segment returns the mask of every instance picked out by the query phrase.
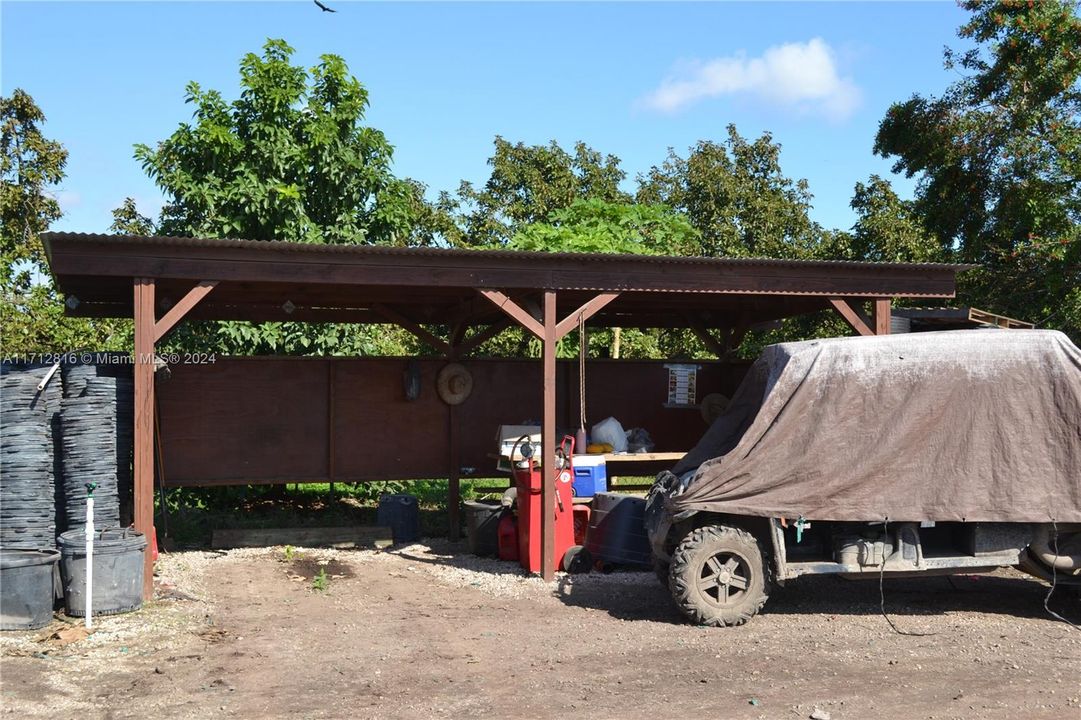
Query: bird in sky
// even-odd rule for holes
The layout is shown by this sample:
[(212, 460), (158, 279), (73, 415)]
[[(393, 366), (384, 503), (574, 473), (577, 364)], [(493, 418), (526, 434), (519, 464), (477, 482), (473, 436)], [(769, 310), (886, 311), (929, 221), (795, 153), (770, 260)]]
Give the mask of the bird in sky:
[(313, 0), (318, 7), (324, 12), (329, 12), (334, 13), (337, 11), (331, 8), (330, 8), (318, 0)]

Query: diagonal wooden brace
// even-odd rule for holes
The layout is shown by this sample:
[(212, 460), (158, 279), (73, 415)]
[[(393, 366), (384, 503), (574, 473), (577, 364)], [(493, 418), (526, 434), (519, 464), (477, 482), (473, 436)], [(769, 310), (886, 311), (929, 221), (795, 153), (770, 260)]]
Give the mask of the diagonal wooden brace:
[(498, 335), (513, 324), (513, 320), (509, 317), (505, 317), (490, 325), (486, 328), (469, 337), (465, 338), (451, 349), (455, 357), (462, 356), (471, 351), (480, 345)]
[(153, 324), (153, 339), (155, 343), (159, 341), (193, 308), (217, 286), (218, 281), (202, 281), (193, 288), (178, 302), (169, 309), (162, 317)]
[(497, 290), (487, 289), (477, 289), (478, 292), (519, 324), (538, 338), (544, 340), (544, 329), (543, 325), (507, 295)]
[(451, 354), (451, 345), (447, 342), (436, 336), (418, 324), (405, 317), (391, 308), (381, 304), (372, 304), (370, 309), (390, 322), (399, 326), (411, 333), (423, 342), (427, 343), (442, 354), (447, 355)]
[(858, 306), (843, 298), (831, 297), (829, 300), (831, 304), (837, 311), (849, 324), (854, 329), (861, 335), (866, 336), (871, 336), (876, 334), (871, 325), (871, 321)]
[(585, 303), (561, 321), (556, 324), (556, 335), (557, 339), (561, 338), (578, 326), (579, 320), (586, 321), (618, 297), (620, 293), (616, 292), (599, 294)]

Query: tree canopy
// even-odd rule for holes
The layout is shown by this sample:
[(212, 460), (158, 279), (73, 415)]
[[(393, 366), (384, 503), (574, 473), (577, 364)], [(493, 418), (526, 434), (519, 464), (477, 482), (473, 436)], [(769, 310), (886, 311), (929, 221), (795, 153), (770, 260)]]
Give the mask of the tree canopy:
[(123, 347), (129, 338), (130, 324), (123, 321), (65, 318), (63, 301), (53, 287), (39, 235), (62, 215), (56, 193), (64, 178), (68, 154), (62, 144), (45, 136), (42, 130), (46, 116), (28, 93), (16, 88), (9, 97), (0, 98), (0, 212), (2, 218), (0, 266), (0, 345), (7, 357), (22, 357), (43, 353), (61, 353), (84, 348), (112, 350)]
[(391, 171), (392, 148), (382, 131), (361, 124), (369, 104), (368, 93), (339, 56), (327, 54), (311, 69), (292, 64), (293, 49), (283, 40), (267, 40), (261, 56), (249, 52), (240, 63), (240, 97), (228, 103), (218, 90), (204, 90), (194, 81), (187, 86), (186, 102), (194, 106), (193, 121), (182, 124), (172, 135), (154, 146), (136, 145), (136, 157), (170, 200), (162, 212), (159, 231), (166, 234), (326, 243), (354, 243), (409, 244), (412, 234), (419, 186), (394, 177)]
[(874, 148), (878, 154), (895, 159), (894, 170), (919, 180), (913, 209), (923, 224), (939, 241), (944, 252), (957, 259), (980, 264), (979, 270), (963, 274), (961, 294), (967, 302), (1081, 335), (1081, 19), (1072, 0), (966, 0), (963, 4), (972, 14), (958, 34), (976, 45), (966, 52), (945, 51), (946, 66), (961, 75), (940, 97), (916, 96), (893, 105), (879, 126)]
[(443, 191), (436, 205), (440, 218), (436, 229), (450, 245), (478, 247), (496, 247), (506, 245), (523, 226), (546, 222), (553, 212), (566, 209), (578, 200), (598, 200), (607, 203), (630, 202), (630, 196), (618, 187), (626, 176), (617, 157), (600, 153), (581, 142), (576, 143), (573, 155), (554, 141), (546, 145), (528, 146), (521, 142), (513, 144), (498, 135), (494, 142), (494, 152), (487, 162), (491, 169), (489, 178), (480, 189), (468, 181), (462, 181), (455, 196)]
[(726, 142), (699, 141), (684, 158), (671, 150), (665, 162), (639, 177), (638, 201), (646, 203), (661, 203), (683, 212), (701, 235), (698, 255), (728, 257), (752, 256), (794, 258), (811, 256), (819, 239), (820, 227), (809, 218), (812, 198), (806, 179), (792, 180), (783, 173), (780, 164), (781, 148), (768, 132), (752, 142), (741, 136), (734, 125), (728, 125)]
[[(425, 185), (392, 173), (393, 149), (383, 132), (364, 124), (369, 94), (337, 55), (323, 55), (313, 68), (293, 64), (293, 48), (273, 38), (239, 63), (240, 93), (234, 101), (191, 82), (185, 91), (193, 116), (155, 146), (136, 145), (136, 157), (168, 199), (156, 223), (141, 214), (130, 197), (115, 211), (111, 231), (136, 235), (155, 233), (326, 243), (371, 243), (563, 251), (922, 262), (959, 260), (980, 266), (960, 276), (959, 301), (1064, 330), (1081, 339), (1081, 23), (1073, 0), (963, 0), (970, 17), (958, 32), (971, 49), (945, 52), (946, 66), (960, 75), (940, 97), (917, 95), (893, 105), (879, 125), (873, 151), (894, 161), (894, 171), (918, 179), (914, 199), (901, 199), (886, 178), (875, 175), (855, 184), (851, 204), (857, 218), (851, 228), (825, 229), (811, 218), (813, 198), (807, 181), (783, 173), (780, 146), (769, 132), (747, 139), (731, 124), (722, 140), (704, 139), (628, 181), (619, 158), (578, 142), (568, 150), (555, 141), (537, 145), (495, 137), (487, 180), (430, 196)], [(38, 235), (61, 216), (55, 193), (64, 177), (67, 150), (41, 133), (45, 115), (22, 89), (2, 100), (2, 305), (6, 351), (115, 345), (125, 343), (130, 323), (65, 319), (49, 280)], [(413, 354), (427, 350), (399, 329), (287, 323), (187, 325), (172, 342), (238, 353)], [(699, 341), (678, 330), (625, 333), (623, 352), (639, 357), (703, 354)], [(788, 322), (781, 331), (749, 336), (748, 353), (763, 342), (841, 331), (836, 318), (829, 314)], [(511, 333), (484, 346), (495, 353), (530, 353), (528, 336)], [(620, 343), (611, 334), (593, 333), (589, 344), (597, 353)]]
[(575, 200), (569, 207), (552, 211), (544, 221), (530, 223), (517, 231), (508, 244), (508, 248), (532, 251), (642, 254), (663, 255), (691, 255), (697, 249), (698, 233), (685, 216), (674, 212), (665, 206), (607, 202), (599, 199)]

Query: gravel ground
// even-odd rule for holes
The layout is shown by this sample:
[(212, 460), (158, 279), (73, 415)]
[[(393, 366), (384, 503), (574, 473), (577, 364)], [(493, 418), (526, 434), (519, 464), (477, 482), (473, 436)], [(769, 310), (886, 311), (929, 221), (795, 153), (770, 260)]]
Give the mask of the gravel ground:
[[(1020, 718), (1081, 718), (1081, 633), (1049, 617), (1042, 607), (1046, 587), (1013, 571), (962, 577), (885, 581), (886, 605), (899, 629), (920, 635), (895, 634), (879, 613), (878, 584), (812, 577), (775, 591), (763, 614), (741, 628), (710, 630), (683, 624), (651, 572), (560, 576), (550, 585), (508, 563), (465, 555), (460, 545), (436, 541), (386, 551), (298, 550), (288, 556), (282, 548), (168, 554), (158, 563), (158, 599), (137, 613), (99, 618), (91, 637), (65, 645), (45, 637), (70, 625), (63, 619), (44, 631), (0, 634), (3, 713), (25, 718), (340, 718), (547, 717), (650, 718), (704, 714), (728, 718)], [(1081, 620), (1076, 604), (1054, 605), (1075, 621)], [(315, 590), (313, 576), (323, 568), (327, 587)]]

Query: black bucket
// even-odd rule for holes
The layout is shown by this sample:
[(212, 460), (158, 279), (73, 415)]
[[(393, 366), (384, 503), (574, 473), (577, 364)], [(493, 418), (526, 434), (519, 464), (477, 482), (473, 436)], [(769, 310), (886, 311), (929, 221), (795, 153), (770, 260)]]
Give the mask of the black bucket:
[(29, 630), (43, 627), (52, 620), (56, 588), (55, 576), (60, 553), (56, 551), (20, 550), (2, 549), (0, 553), (0, 630)]
[[(108, 528), (96, 532), (94, 538), (92, 611), (96, 615), (109, 615), (132, 611), (141, 607), (144, 575), (144, 552), (147, 542), (143, 534), (130, 529)], [(61, 570), (67, 615), (81, 618), (85, 613), (86, 561), (85, 534), (84, 530), (73, 530), (59, 535), (58, 543), (62, 557)]]
[(637, 496), (606, 492), (596, 494), (593, 500), (586, 546), (594, 558), (613, 565), (647, 567), (651, 566), (651, 548), (645, 528), (645, 499)]
[(493, 557), (498, 555), (498, 526), (504, 510), (502, 503), (498, 502), (468, 501), (464, 503), (468, 549), (471, 554), (479, 556), (489, 556)]
[(377, 526), (388, 527), (392, 530), (393, 541), (395, 544), (415, 542), (420, 539), (419, 506), (418, 499), (414, 496), (403, 494), (387, 494), (380, 498), (377, 511)]

